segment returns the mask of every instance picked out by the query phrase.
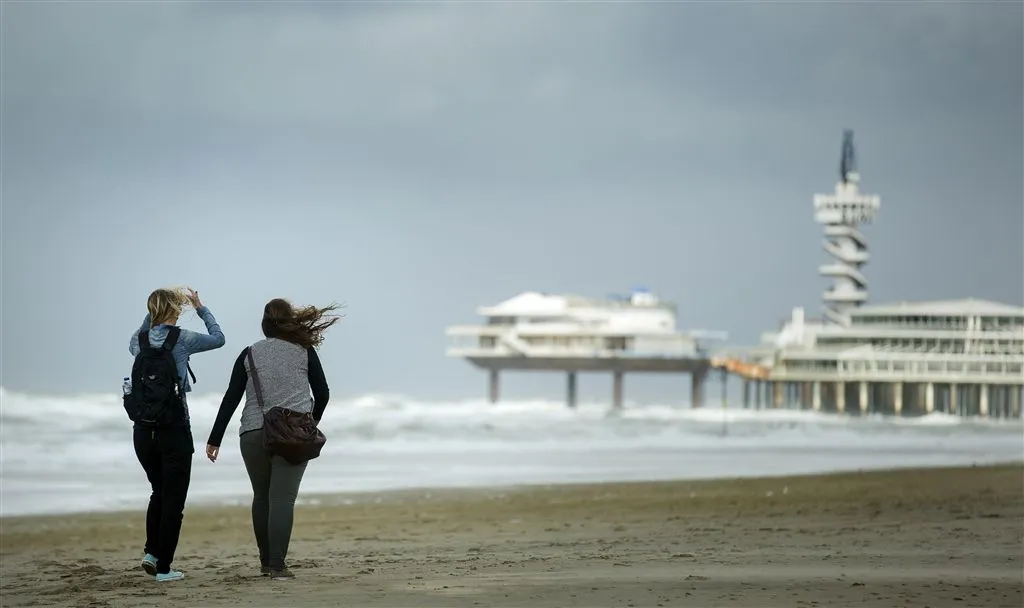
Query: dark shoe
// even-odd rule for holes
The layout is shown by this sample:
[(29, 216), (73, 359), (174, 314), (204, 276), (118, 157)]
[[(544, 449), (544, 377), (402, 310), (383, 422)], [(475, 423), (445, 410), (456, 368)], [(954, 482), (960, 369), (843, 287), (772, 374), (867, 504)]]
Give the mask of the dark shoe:
[(292, 580), (295, 578), (293, 573), (286, 567), (282, 569), (274, 569), (270, 571), (270, 575), (271, 580), (282, 581), (288, 580)]
[(261, 566), (260, 570), (261, 576), (269, 576), (271, 572), (271, 570), (269, 566)]

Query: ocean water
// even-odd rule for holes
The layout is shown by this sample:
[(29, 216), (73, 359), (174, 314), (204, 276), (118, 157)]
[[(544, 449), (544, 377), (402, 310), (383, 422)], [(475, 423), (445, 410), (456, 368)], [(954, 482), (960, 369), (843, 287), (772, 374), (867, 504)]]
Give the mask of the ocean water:
[[(321, 426), (329, 440), (321, 456), (307, 468), (300, 496), (399, 489), (492, 486), (553, 483), (746, 477), (899, 467), (983, 464), (1024, 460), (1024, 422), (972, 420), (938, 414), (917, 418), (851, 417), (792, 410), (693, 409), (663, 405), (627, 404), (622, 413), (610, 413), (607, 404), (583, 403), (574, 411), (555, 401), (517, 401), (491, 405), (479, 400), (430, 403), (400, 396), (372, 395), (350, 400), (333, 398)], [(0, 388), (0, 516), (146, 508), (148, 484), (133, 452), (130, 426), (117, 394), (59, 397), (18, 394)], [(246, 504), (251, 495), (237, 445), (238, 411), (229, 428), (217, 464), (205, 459), (205, 441), (219, 405), (219, 395), (189, 395), (196, 449), (188, 504)]]

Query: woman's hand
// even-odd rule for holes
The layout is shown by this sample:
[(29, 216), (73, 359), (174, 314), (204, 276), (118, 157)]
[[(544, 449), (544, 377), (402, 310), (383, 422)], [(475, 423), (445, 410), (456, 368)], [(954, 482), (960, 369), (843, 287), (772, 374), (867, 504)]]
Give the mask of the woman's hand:
[(190, 303), (194, 309), (198, 310), (202, 305), (198, 292), (190, 288), (189, 287), (188, 299)]
[(211, 462), (215, 462), (219, 454), (219, 447), (207, 444), (206, 449), (206, 454), (208, 458)]

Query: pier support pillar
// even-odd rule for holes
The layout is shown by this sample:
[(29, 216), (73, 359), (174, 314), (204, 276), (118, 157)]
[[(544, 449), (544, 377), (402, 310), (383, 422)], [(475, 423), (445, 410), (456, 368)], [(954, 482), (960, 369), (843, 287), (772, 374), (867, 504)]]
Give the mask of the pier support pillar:
[(492, 405), (498, 403), (500, 394), (499, 373), (496, 369), (489, 372), (489, 400)]
[(751, 382), (747, 379), (743, 379), (743, 408), (747, 410), (750, 406)]
[(846, 390), (845, 382), (840, 381), (835, 383), (836, 399), (836, 410), (841, 413), (845, 412)]
[(949, 386), (949, 414), (956, 414), (958, 411), (958, 392), (959, 386), (952, 382)]
[(704, 383), (707, 372), (704, 370), (700, 370), (691, 372), (691, 408), (700, 408), (703, 404)]
[(786, 382), (780, 382), (776, 381), (772, 383), (773, 389), (773, 408), (778, 408), (782, 405), (783, 399), (783, 393)]
[(1009, 390), (1009, 418), (1019, 418), (1021, 415), (1021, 385), (1010, 385)]
[(893, 393), (893, 411), (896, 416), (900, 416), (903, 408), (903, 382), (896, 382), (891, 385)]
[(755, 405), (756, 409), (760, 410), (762, 405), (762, 393), (763, 389), (764, 381), (758, 379), (755, 383)]
[(868, 382), (861, 381), (859, 385), (859, 407), (861, 414), (866, 414), (868, 410), (869, 403), (868, 396)]
[(723, 369), (720, 373), (721, 389), (721, 398), (723, 407), (727, 406), (727, 386), (728, 376), (727, 371)]
[(621, 409), (623, 404), (623, 372), (617, 371), (613, 373), (613, 395), (612, 406), (616, 409)]
[(989, 385), (985, 384), (981, 384), (979, 387), (980, 391), (979, 402), (979, 415), (986, 418), (989, 414)]
[(821, 383), (820, 381), (814, 381), (812, 384), (812, 409), (815, 411), (820, 411), (822, 406)]
[(934, 412), (935, 406), (935, 388), (933, 382), (929, 382), (925, 384), (925, 409), (926, 413), (930, 413)]
[(567, 405), (571, 408), (575, 408), (577, 404), (577, 372), (568, 372), (567, 377)]

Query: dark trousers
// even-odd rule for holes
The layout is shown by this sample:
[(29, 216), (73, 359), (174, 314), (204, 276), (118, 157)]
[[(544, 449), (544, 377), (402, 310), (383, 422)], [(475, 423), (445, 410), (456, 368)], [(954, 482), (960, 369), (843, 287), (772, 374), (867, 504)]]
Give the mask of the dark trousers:
[(146, 517), (146, 543), (143, 551), (157, 557), (157, 572), (169, 573), (178, 542), (183, 518), (183, 513), (189, 486), (194, 445), (190, 428), (164, 428), (155, 430), (139, 427), (134, 430), (134, 446), (137, 457), (145, 472), (152, 489)]
[(252, 517), (253, 528), (259, 552), (261, 565), (273, 569), (284, 569), (293, 525), (294, 507), (299, 488), (307, 463), (294, 465), (279, 456), (272, 455), (264, 448), (262, 429), (243, 433), (240, 438), (240, 451), (253, 488)]

